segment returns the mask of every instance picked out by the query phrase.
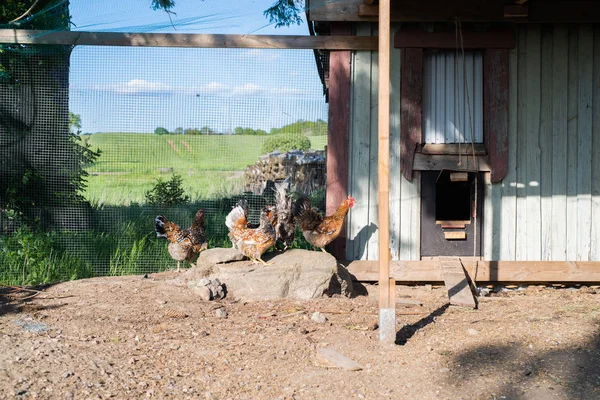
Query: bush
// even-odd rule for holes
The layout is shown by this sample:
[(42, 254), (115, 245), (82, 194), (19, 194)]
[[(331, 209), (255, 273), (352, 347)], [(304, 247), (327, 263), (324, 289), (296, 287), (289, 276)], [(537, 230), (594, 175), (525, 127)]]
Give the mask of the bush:
[(160, 178), (157, 179), (157, 182), (153, 188), (147, 192), (145, 196), (148, 203), (152, 205), (165, 205), (169, 206), (179, 204), (183, 204), (189, 202), (190, 200), (189, 196), (185, 195), (182, 186), (182, 179), (180, 175), (174, 174), (169, 181), (164, 181)]
[(91, 277), (93, 273), (91, 264), (68, 254), (58, 241), (59, 237), (55, 234), (25, 227), (21, 227), (9, 236), (0, 237), (0, 264), (3, 268), (0, 272), (0, 283), (11, 285), (33, 285)]
[(292, 150), (298, 150), (305, 151), (309, 150), (311, 146), (311, 142), (306, 136), (302, 135), (274, 135), (266, 140), (263, 144), (261, 149), (263, 154), (269, 153), (278, 150), (282, 152), (286, 152)]
[(162, 135), (169, 134), (168, 130), (165, 128), (161, 127), (157, 127), (154, 132), (154, 133), (158, 135)]

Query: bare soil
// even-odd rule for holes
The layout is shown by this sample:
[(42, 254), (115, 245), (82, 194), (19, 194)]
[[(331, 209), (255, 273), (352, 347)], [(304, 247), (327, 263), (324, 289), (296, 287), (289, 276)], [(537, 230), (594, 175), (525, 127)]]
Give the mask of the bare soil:
[[(353, 298), (335, 297), (303, 302), (286, 300), (248, 303), (227, 299), (215, 302), (201, 302), (192, 292), (168, 282), (177, 275), (174, 271), (147, 276), (99, 278), (62, 283), (47, 288), (31, 299), (22, 299), (29, 293), (0, 294), (0, 398), (86, 399), (95, 398), (308, 399), (600, 399), (600, 301), (595, 288), (532, 288), (502, 292), (481, 299), (477, 310), (449, 306), (445, 287), (397, 286), (397, 345), (384, 347), (378, 340), (377, 286), (365, 285), (369, 294)], [(321, 347), (334, 349), (362, 365), (363, 370), (349, 371), (329, 365), (316, 354)], [(329, 319), (324, 324), (312, 321), (312, 313), (320, 312)]]

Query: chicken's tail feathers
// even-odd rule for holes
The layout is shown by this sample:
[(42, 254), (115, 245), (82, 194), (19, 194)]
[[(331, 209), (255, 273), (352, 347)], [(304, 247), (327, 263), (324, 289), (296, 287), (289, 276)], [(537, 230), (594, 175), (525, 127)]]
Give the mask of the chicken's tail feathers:
[(243, 211), (246, 218), (249, 212), (249, 205), (247, 200), (242, 198), (243, 199), (238, 200), (237, 205), (232, 207), (232, 209), (235, 209), (237, 207), (241, 207), (241, 208)]
[(162, 237), (167, 238), (166, 229), (165, 231), (165, 226), (168, 222), (168, 221), (165, 216), (160, 215), (155, 218), (155, 230), (157, 237)]
[(293, 217), (298, 217), (311, 207), (310, 199), (307, 197), (303, 195), (296, 200), (293, 206), (293, 208), (292, 213)]
[(232, 209), (226, 217), (225, 223), (230, 231), (234, 229), (237, 226), (241, 224), (245, 225), (246, 215), (247, 212), (241, 204), (239, 203), (243, 200), (240, 200), (236, 206)]

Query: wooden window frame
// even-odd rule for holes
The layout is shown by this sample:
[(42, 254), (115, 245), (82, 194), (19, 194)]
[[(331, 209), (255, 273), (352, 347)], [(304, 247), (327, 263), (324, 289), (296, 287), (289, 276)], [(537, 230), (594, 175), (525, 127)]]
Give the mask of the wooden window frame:
[(456, 41), (454, 32), (436, 32), (432, 33), (412, 29), (399, 31), (394, 38), (394, 46), (401, 48), (402, 65), (401, 114), (401, 172), (408, 181), (412, 180), (412, 171), (418, 169), (424, 170), (439, 169), (447, 165), (454, 166), (458, 169), (475, 169), (479, 171), (491, 171), (491, 183), (499, 182), (506, 176), (508, 169), (508, 63), (509, 49), (515, 47), (514, 33), (512, 29), (497, 31), (483, 32), (463, 31), (463, 48), (471, 50), (483, 50), (483, 66), (484, 84), (483, 88), (484, 144), (487, 155), (476, 155), (475, 159), (458, 167), (458, 155), (444, 154), (425, 154), (418, 151), (422, 143), (423, 49), (427, 48), (442, 49), (454, 49)]

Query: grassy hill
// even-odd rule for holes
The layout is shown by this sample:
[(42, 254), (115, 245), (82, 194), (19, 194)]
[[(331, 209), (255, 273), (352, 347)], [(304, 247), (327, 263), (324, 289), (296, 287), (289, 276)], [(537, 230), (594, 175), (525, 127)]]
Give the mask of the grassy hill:
[[(128, 205), (132, 203), (145, 203), (145, 192), (152, 188), (159, 177), (168, 180), (174, 172), (182, 176), (186, 193), (194, 200), (211, 198), (238, 193), (242, 190), (242, 173), (247, 166), (253, 164), (261, 154), (261, 145), (269, 136), (248, 136), (212, 135), (208, 136), (166, 135), (123, 133), (99, 133), (83, 137), (94, 149), (100, 148), (102, 153), (98, 161), (86, 170), (90, 173), (86, 198), (94, 204)], [(326, 144), (327, 136), (310, 136), (312, 148), (322, 150)]]

